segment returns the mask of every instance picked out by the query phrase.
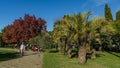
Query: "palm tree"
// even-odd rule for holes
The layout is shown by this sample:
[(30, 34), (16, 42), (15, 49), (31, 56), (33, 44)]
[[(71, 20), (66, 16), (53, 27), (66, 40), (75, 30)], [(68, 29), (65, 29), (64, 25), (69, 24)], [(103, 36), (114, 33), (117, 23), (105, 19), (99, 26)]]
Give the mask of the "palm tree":
[(97, 42), (98, 45), (99, 43), (100, 47), (100, 51), (102, 47), (102, 43), (105, 42), (102, 40), (105, 40), (107, 38), (108, 41), (111, 42), (111, 38), (112, 36), (115, 32), (115, 30), (112, 25), (113, 25), (113, 24), (106, 21), (105, 20), (103, 17), (96, 17), (91, 20), (88, 29), (89, 27), (89, 29), (88, 33), (89, 31), (88, 35), (89, 43), (90, 43), (92, 47), (92, 52), (93, 50), (91, 58), (93, 59), (96, 58), (94, 45), (92, 44), (97, 44), (94, 42)]
[[(86, 47), (91, 46), (93, 47), (93, 43), (97, 42), (101, 45), (102, 43), (101, 38), (101, 34), (105, 33), (104, 34), (108, 33), (113, 32), (113, 31), (112, 27), (110, 27), (110, 25), (108, 25), (104, 24), (106, 23), (104, 18), (101, 18), (97, 17), (99, 18), (94, 18), (90, 21), (88, 21), (88, 18), (90, 14), (90, 12), (88, 12), (84, 13), (76, 14), (69, 16), (68, 15), (62, 19), (65, 24), (66, 24), (68, 32), (69, 35), (68, 40), (70, 40), (71, 43), (72, 41), (77, 43), (78, 47), (78, 61), (83, 64), (86, 62)], [(92, 48), (93, 53), (91, 58), (96, 58), (95, 54), (95, 50), (96, 49)], [(109, 30), (106, 28), (104, 28), (109, 26), (110, 29), (111, 28), (111, 30)], [(106, 30), (108, 31), (103, 31), (103, 29)]]
[(85, 12), (87, 13), (83, 13), (75, 14), (71, 16), (67, 16), (63, 18), (63, 20), (66, 25), (68, 30), (69, 37), (68, 41), (69, 39), (71, 43), (72, 41), (77, 43), (78, 47), (79, 45), (78, 50), (79, 50), (78, 53), (78, 59), (80, 63), (84, 64), (86, 61), (86, 51), (85, 46), (87, 41), (86, 36), (87, 38), (87, 32), (86, 34), (88, 22), (88, 18), (90, 14), (90, 12)]
[(92, 51), (92, 55), (91, 58), (94, 59), (96, 58), (95, 49), (96, 41), (98, 45), (99, 43), (101, 46), (101, 39), (100, 34), (102, 26), (102, 23), (106, 21), (102, 18), (96, 17), (94, 18), (89, 22), (88, 31), (88, 40), (89, 44), (92, 48), (91, 47)]
[(113, 41), (112, 37), (116, 34), (116, 31), (114, 27), (112, 26), (114, 26), (114, 22), (110, 22), (106, 21), (103, 23), (102, 22), (101, 34), (100, 32), (102, 42), (107, 41), (108, 46), (109, 45), (112, 45)]
[[(72, 42), (77, 43), (78, 47), (78, 61), (83, 64), (86, 62), (86, 47), (90, 47), (92, 46), (93, 48), (93, 44), (96, 42), (100, 44), (101, 46), (102, 42), (102, 38), (103, 39), (105, 38), (101, 35), (109, 35), (109, 36), (113, 34), (114, 32), (114, 30), (112, 26), (111, 28), (112, 24), (108, 23), (107, 24), (104, 18), (94, 18), (90, 21), (88, 21), (88, 17), (89, 17), (91, 13), (89, 12), (84, 12), (86, 13), (82, 13), (71, 15), (64, 15), (61, 20), (57, 21), (57, 23), (55, 23), (53, 34), (54, 38), (58, 40), (63, 37), (66, 37), (67, 39), (67, 43), (66, 43), (69, 48), (68, 49), (68, 56), (71, 57), (72, 46), (71, 45)], [(92, 48), (93, 53), (91, 58), (96, 58), (95, 55), (95, 50), (96, 49)]]
[(87, 41), (87, 28), (89, 23), (88, 22), (88, 18), (90, 14), (90, 12), (85, 12), (87, 13), (75, 14), (73, 17), (73, 22), (75, 23), (73, 29), (74, 27), (74, 31), (75, 31), (72, 36), (73, 36), (73, 37), (76, 41), (78, 45), (78, 59), (79, 63), (80, 63), (84, 64), (86, 61), (86, 46), (85, 48)]
[[(74, 25), (72, 25), (72, 21), (71, 23), (72, 17), (69, 15), (64, 15), (62, 18), (62, 19), (56, 21), (54, 25), (53, 36), (52, 36), (56, 43), (58, 42), (58, 46), (63, 47), (61, 49), (65, 48), (64, 49), (64, 55), (67, 50), (68, 52), (68, 57), (70, 57), (70, 59), (72, 55), (71, 54), (72, 48), (71, 44), (72, 40), (72, 38), (70, 38), (71, 34), (72, 34), (73, 30), (72, 30)], [(61, 42), (60, 43), (60, 41), (61, 41)], [(61, 44), (62, 43), (64, 44)]]
[(120, 23), (117, 21), (116, 21), (113, 26), (115, 28), (116, 32), (114, 36), (112, 38), (115, 43), (117, 43), (117, 45), (120, 45)]
[(65, 25), (64, 27), (64, 23), (60, 20), (57, 20), (54, 25), (54, 28), (52, 37), (54, 41), (54, 42), (58, 43), (59, 50), (62, 52), (64, 47), (64, 55), (65, 53), (65, 47), (66, 43), (65, 45), (66, 41), (65, 43), (66, 35), (67, 34), (66, 31), (67, 31)]
[(70, 44), (74, 41), (71, 37), (71, 35), (74, 31), (73, 28), (74, 24), (73, 26), (74, 23), (72, 21), (72, 17), (71, 16), (67, 14), (66, 16), (65, 14), (61, 20), (62, 24), (63, 22), (64, 27), (66, 30), (65, 29), (66, 35), (65, 34), (66, 39), (65, 42), (66, 40), (64, 51), (67, 51), (68, 53), (68, 57), (71, 58), (72, 56), (72, 45)]

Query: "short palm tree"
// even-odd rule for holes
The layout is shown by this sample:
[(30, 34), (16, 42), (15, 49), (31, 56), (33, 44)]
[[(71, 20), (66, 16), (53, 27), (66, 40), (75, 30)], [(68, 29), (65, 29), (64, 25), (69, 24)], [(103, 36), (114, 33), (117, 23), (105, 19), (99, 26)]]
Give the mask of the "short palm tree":
[[(80, 13), (72, 15), (64, 15), (61, 20), (56, 21), (55, 26), (54, 24), (54, 29), (53, 34), (54, 40), (60, 40), (62, 38), (66, 39), (65, 38), (66, 36), (67, 40), (64, 40), (66, 42), (64, 46), (65, 48), (67, 43), (68, 49), (68, 56), (71, 57), (72, 46), (71, 45), (72, 42), (76, 43), (78, 46), (78, 61), (83, 64), (86, 62), (86, 47), (93, 47), (93, 43), (98, 42), (101, 46), (102, 42), (101, 40), (104, 39), (103, 36), (103, 35), (107, 35), (111, 36), (109, 35), (113, 34), (114, 30), (112, 26), (111, 28), (112, 24), (108, 23), (107, 24), (104, 18), (102, 18), (98, 17), (94, 18), (93, 19), (89, 21), (88, 18), (89, 17), (91, 13), (90, 12), (86, 12), (84, 13)], [(96, 49), (92, 48), (93, 54), (91, 58), (96, 58), (95, 55), (95, 50)], [(64, 50), (65, 52), (65, 49)]]
[(88, 18), (90, 14), (90, 12), (85, 12), (87, 13), (83, 13), (75, 14), (71, 16), (67, 16), (64, 18), (63, 19), (64, 23), (66, 24), (67, 28), (69, 31), (68, 32), (69, 36), (69, 40), (77, 43), (78, 47), (78, 51), (79, 49), (78, 54), (78, 59), (80, 63), (84, 64), (86, 61), (86, 51), (85, 47), (87, 39), (86, 40), (87, 35), (86, 30), (87, 32)]
[(54, 25), (53, 36), (52, 34), (53, 39), (57, 44), (58, 42), (58, 47), (61, 52), (63, 51), (63, 47), (64, 49), (64, 55), (65, 53), (65, 44), (66, 46), (65, 41), (67, 32), (66, 27), (62, 21), (61, 20), (57, 20)]

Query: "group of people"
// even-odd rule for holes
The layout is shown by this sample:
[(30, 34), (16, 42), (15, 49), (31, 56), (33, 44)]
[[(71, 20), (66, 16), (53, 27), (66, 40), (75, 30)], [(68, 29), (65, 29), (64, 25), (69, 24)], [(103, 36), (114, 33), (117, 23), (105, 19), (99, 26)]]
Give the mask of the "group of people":
[(28, 46), (28, 45), (27, 43), (26, 47), (22, 41), (22, 45), (21, 43), (19, 50), (20, 48), (20, 55), (23, 56), (24, 54), (24, 52), (26, 49), (27, 51), (30, 46), (30, 48), (31, 50), (35, 52), (36, 50), (39, 54), (40, 53), (41, 47), (39, 46), (35, 46), (33, 45), (31, 46), (32, 45)]

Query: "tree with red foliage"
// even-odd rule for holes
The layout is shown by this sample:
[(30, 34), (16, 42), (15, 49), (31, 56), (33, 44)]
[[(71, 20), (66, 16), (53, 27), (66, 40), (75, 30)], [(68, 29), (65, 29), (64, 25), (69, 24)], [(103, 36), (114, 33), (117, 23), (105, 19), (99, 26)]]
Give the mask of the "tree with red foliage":
[(24, 19), (20, 18), (21, 19), (16, 19), (13, 23), (13, 24), (6, 26), (5, 31), (3, 34), (3, 37), (2, 37), (5, 42), (8, 43), (15, 43), (24, 42), (28, 42), (30, 38), (32, 38), (36, 36), (40, 33), (44, 31), (46, 31), (46, 21), (44, 21), (44, 20), (40, 18), (36, 19), (36, 17), (35, 16), (31, 16), (27, 14), (24, 16)]

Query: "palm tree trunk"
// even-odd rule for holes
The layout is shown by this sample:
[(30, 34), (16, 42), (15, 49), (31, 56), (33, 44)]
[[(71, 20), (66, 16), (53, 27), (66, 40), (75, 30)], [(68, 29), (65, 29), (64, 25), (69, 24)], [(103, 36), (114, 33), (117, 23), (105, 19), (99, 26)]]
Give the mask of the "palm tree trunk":
[(72, 56), (72, 49), (73, 48), (69, 47), (68, 52), (68, 57), (71, 58)]
[(99, 49), (99, 51), (102, 51), (102, 46), (100, 46)]
[(92, 52), (91, 59), (95, 59), (96, 57), (96, 53), (95, 49), (92, 49)]
[(79, 48), (78, 55), (78, 59), (79, 63), (84, 64), (86, 63), (86, 50), (85, 46), (80, 46)]
[(60, 49), (60, 53), (63, 53), (63, 46), (61, 44)]
[(58, 47), (59, 53), (62, 53), (62, 44), (59, 40), (58, 42)]
[(90, 44), (87, 43), (86, 46), (86, 52), (89, 53), (90, 51)]
[(66, 52), (66, 44), (65, 42), (64, 49), (64, 56)]

